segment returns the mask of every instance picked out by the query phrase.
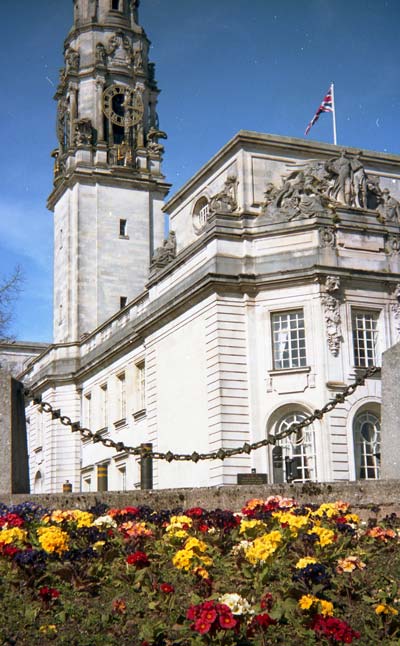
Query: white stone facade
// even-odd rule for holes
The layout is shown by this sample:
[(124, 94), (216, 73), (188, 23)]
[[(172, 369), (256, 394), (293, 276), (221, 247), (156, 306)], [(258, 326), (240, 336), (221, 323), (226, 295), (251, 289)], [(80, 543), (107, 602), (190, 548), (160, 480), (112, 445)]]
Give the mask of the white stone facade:
[[(109, 172), (107, 179), (93, 182), (76, 170), (50, 197), (55, 211), (55, 344), (22, 375), (36, 394), (103, 438), (110, 438), (131, 448), (150, 442), (156, 452), (205, 453), (260, 442), (287, 428), (343, 391), (368, 365), (379, 365), (381, 353), (398, 339), (400, 263), (400, 159), (394, 155), (352, 150), (343, 155), (338, 147), (241, 131), (164, 206), (176, 237), (176, 250), (149, 272), (151, 250), (162, 239), (160, 203), (167, 189), (157, 171), (149, 183), (136, 165), (129, 184), (118, 169)], [(307, 429), (278, 444), (228, 458), (194, 462), (154, 461), (154, 488), (235, 485), (238, 473), (263, 472), (270, 482), (371, 479), (379, 477), (380, 378), (374, 375), (333, 411)], [(124, 449), (118, 452), (81, 438), (32, 404), (28, 410), (32, 490), (59, 491), (67, 478), (75, 490), (94, 491), (99, 488), (99, 467), (108, 474), (100, 487), (118, 491), (140, 486), (139, 458)], [(118, 219), (128, 220), (127, 239), (118, 239)], [(68, 241), (65, 249), (57, 243), (61, 228)], [(57, 323), (57, 309), (62, 302), (68, 305)], [(119, 310), (118, 297), (127, 296), (129, 301)], [(88, 8), (78, 1), (78, 10)]]

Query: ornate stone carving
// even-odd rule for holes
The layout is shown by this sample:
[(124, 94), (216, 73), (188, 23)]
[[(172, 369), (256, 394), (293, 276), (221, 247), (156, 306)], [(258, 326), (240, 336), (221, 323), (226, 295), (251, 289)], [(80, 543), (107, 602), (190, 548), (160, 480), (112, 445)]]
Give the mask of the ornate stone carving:
[(396, 341), (400, 340), (400, 284), (397, 284), (393, 294), (395, 301), (391, 306), (391, 309), (393, 314), (395, 326), (396, 334)]
[(325, 161), (315, 160), (297, 163), (283, 179), (280, 188), (269, 182), (266, 187), (261, 212), (273, 219), (288, 221), (295, 219), (314, 217), (320, 215), (332, 215), (338, 207), (343, 206), (354, 209), (371, 209), (378, 210), (380, 218), (397, 222), (400, 218), (400, 203), (392, 197), (386, 189), (381, 190), (379, 184), (379, 178), (367, 175), (359, 152), (352, 156), (343, 149), (338, 157), (332, 158)]
[(79, 71), (80, 57), (79, 52), (72, 48), (73, 47), (68, 47), (65, 53), (65, 58), (67, 70), (69, 72), (75, 72)]
[(160, 269), (164, 267), (173, 260), (176, 256), (176, 235), (174, 231), (170, 231), (167, 239), (164, 240), (163, 246), (156, 249), (151, 260), (150, 270), (150, 274), (154, 274)]
[(334, 227), (325, 226), (319, 228), (319, 234), (320, 246), (324, 248), (328, 247), (332, 248), (336, 248), (336, 232)]
[(233, 213), (237, 208), (237, 198), (236, 194), (237, 190), (237, 177), (234, 175), (229, 175), (225, 181), (223, 189), (218, 193), (211, 197), (210, 202), (210, 213), (220, 212), (221, 213)]
[(106, 55), (110, 58), (115, 58), (116, 62), (120, 60), (122, 64), (132, 65), (134, 61), (134, 54), (131, 42), (128, 36), (121, 31), (118, 31), (111, 35), (105, 48)]
[(342, 338), (341, 329), (340, 304), (339, 298), (340, 282), (340, 278), (336, 276), (327, 276), (325, 283), (325, 292), (322, 296), (322, 303), (324, 307), (324, 315), (328, 346), (329, 350), (333, 356), (337, 356), (339, 352)]
[(75, 121), (74, 130), (74, 142), (76, 146), (85, 145), (92, 145), (93, 136), (92, 123), (90, 119), (86, 118), (83, 118)]
[(398, 255), (400, 252), (400, 236), (396, 235), (390, 235), (390, 233), (387, 237), (386, 252), (390, 255)]
[(157, 155), (162, 155), (164, 152), (164, 146), (157, 141), (160, 139), (167, 139), (167, 134), (163, 131), (162, 131), (155, 127), (151, 127), (148, 132), (147, 137), (147, 149), (151, 152)]

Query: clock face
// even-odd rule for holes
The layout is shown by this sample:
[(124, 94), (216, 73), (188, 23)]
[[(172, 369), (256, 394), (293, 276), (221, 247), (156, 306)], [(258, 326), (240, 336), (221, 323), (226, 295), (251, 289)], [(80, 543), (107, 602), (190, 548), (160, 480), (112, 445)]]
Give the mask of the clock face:
[(143, 115), (144, 109), (142, 97), (140, 92), (132, 88), (122, 85), (115, 84), (105, 89), (103, 93), (103, 111), (106, 117), (110, 119), (112, 123), (121, 126), (133, 126), (140, 122)]

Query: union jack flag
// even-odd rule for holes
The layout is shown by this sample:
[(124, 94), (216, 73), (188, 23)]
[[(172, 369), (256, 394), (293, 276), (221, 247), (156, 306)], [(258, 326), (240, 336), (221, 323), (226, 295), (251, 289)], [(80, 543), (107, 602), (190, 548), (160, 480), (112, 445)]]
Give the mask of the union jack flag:
[(319, 117), (322, 112), (334, 112), (333, 101), (333, 89), (332, 84), (324, 97), (314, 116), (308, 125), (305, 131), (305, 135), (309, 135), (308, 134), (311, 128), (317, 121)]

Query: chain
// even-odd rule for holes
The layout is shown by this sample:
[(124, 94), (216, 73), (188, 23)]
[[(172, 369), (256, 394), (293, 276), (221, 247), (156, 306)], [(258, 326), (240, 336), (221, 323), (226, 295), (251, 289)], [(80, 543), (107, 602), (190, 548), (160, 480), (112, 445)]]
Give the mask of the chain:
[(116, 442), (109, 438), (104, 438), (101, 432), (92, 432), (89, 428), (81, 427), (80, 422), (74, 422), (67, 416), (61, 414), (60, 409), (54, 409), (50, 403), (42, 401), (41, 396), (36, 396), (27, 389), (25, 395), (32, 398), (34, 404), (39, 406), (42, 411), (50, 414), (53, 420), (58, 419), (62, 425), (70, 427), (72, 432), (79, 432), (83, 440), (91, 440), (94, 444), (98, 442), (109, 448), (113, 448), (118, 452), (125, 452), (142, 457), (147, 457), (168, 462), (177, 461), (191, 461), (195, 463), (202, 460), (223, 459), (242, 454), (249, 454), (253, 451), (268, 445), (273, 445), (304, 428), (308, 427), (316, 420), (321, 420), (325, 414), (330, 412), (337, 406), (344, 403), (346, 399), (352, 395), (358, 387), (365, 384), (365, 380), (381, 372), (381, 368), (374, 366), (370, 367), (352, 383), (347, 386), (342, 392), (337, 394), (320, 409), (315, 410), (300, 422), (293, 423), (285, 430), (281, 432), (254, 443), (245, 443), (241, 446), (229, 449), (221, 448), (217, 451), (206, 453), (177, 454), (170, 451), (164, 452), (152, 451), (148, 445), (141, 445), (134, 447), (127, 446), (122, 442)]

